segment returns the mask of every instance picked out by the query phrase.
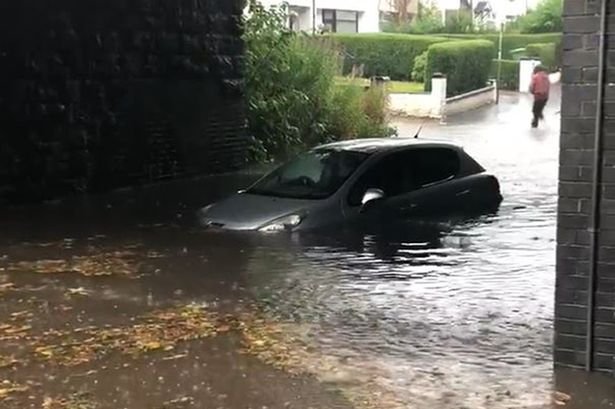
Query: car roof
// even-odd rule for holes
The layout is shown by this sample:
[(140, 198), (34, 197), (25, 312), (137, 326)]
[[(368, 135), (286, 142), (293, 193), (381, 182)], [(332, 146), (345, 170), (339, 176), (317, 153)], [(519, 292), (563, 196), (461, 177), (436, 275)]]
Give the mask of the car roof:
[(459, 150), (459, 146), (451, 142), (413, 138), (409, 138), (392, 137), (388, 138), (382, 138), (360, 139), (342, 141), (319, 146), (315, 149), (328, 149), (367, 153), (371, 154), (397, 150), (398, 149), (409, 147), (418, 147), (425, 148), (444, 147)]

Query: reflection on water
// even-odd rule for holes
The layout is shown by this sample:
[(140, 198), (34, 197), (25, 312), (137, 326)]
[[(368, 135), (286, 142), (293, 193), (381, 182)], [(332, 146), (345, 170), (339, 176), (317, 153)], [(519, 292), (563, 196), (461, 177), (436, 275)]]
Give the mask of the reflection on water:
[[(384, 398), (400, 407), (441, 408), (551, 408), (552, 377), (552, 333), (558, 141), (556, 106), (549, 107), (546, 128), (534, 132), (527, 128), (528, 100), (505, 98), (503, 105), (458, 120), (452, 119), (446, 127), (427, 125), (422, 135), (458, 141), (488, 169), (499, 177), (505, 199), (497, 214), (452, 221), (411, 221), (364, 230), (348, 229), (324, 234), (279, 236), (207, 234), (194, 229), (190, 216), (197, 207), (252, 180), (253, 176), (169, 185), (164, 195), (146, 190), (137, 194), (128, 192), (97, 199), (78, 205), (13, 210), (0, 225), (6, 233), (0, 238), (5, 261), (47, 257), (59, 252), (81, 254), (98, 247), (108, 251), (130, 247), (140, 260), (137, 278), (106, 277), (99, 280), (51, 275), (42, 282), (48, 294), (65, 291), (66, 287), (82, 287), (92, 295), (79, 307), (106, 323), (130, 315), (130, 311), (179, 301), (205, 303), (230, 312), (245, 301), (255, 302), (273, 320), (292, 324), (284, 327), (307, 344), (315, 361), (305, 363), (318, 378), (348, 389), (374, 388), (384, 400), (374, 407), (387, 407)], [(569, 407), (589, 408), (608, 407), (614, 395), (611, 382), (583, 390), (572, 384), (580, 376), (561, 371), (558, 383), (573, 395)], [(401, 135), (414, 133), (416, 123), (399, 123)], [(19, 285), (27, 285), (31, 279), (23, 276), (10, 277)], [(105, 312), (104, 303), (112, 303), (121, 315)], [(41, 245), (48, 239), (60, 244)], [(588, 401), (590, 395), (601, 398)]]

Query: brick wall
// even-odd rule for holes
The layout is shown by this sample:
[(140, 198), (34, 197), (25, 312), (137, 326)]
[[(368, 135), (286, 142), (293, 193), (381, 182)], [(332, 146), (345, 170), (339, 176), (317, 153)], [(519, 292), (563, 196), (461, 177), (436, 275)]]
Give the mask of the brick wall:
[[(591, 226), (594, 141), (597, 90), (600, 0), (564, 0), (564, 8), (562, 124), (560, 168), (557, 265), (555, 362), (559, 365), (581, 367), (586, 363), (587, 318), (590, 260), (590, 234), (588, 230)], [(598, 264), (595, 288), (593, 368), (599, 371), (613, 372), (615, 352), (615, 86), (608, 84), (605, 88), (604, 121), (604, 134), (602, 175), (601, 224), (598, 239)], [(607, 83), (615, 81), (615, 46), (610, 35), (608, 43), (609, 51), (607, 57)], [(608, 33), (615, 33), (615, 0), (608, 0), (611, 13), (608, 19)]]
[(99, 190), (121, 185), (146, 182), (193, 173), (227, 171), (242, 165), (247, 150), (241, 71), (243, 52), (240, 18), (243, 0), (20, 0), (0, 2), (0, 199), (42, 199), (72, 192)]

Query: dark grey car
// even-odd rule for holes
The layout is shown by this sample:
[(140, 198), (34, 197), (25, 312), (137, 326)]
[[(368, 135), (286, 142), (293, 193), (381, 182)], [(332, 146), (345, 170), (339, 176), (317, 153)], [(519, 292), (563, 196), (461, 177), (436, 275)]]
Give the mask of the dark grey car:
[(352, 223), (375, 218), (411, 218), (420, 216), (495, 210), (502, 200), (499, 183), (495, 177), (489, 174), (459, 146), (449, 143), (418, 139), (389, 138), (352, 140), (320, 146), (300, 155), (262, 178), (251, 187), (220, 202), (207, 206), (200, 211), (201, 224), (209, 228), (270, 232), (289, 230), (308, 230), (343, 223)]

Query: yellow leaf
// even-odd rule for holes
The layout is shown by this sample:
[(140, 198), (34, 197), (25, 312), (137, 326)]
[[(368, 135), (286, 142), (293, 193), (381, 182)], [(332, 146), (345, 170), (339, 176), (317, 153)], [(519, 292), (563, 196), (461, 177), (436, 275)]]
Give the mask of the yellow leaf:
[(156, 350), (161, 348), (162, 347), (161, 343), (156, 341), (151, 341), (153, 342), (149, 342), (142, 345), (142, 348), (145, 350)]
[(54, 354), (53, 349), (52, 349), (49, 347), (39, 347), (35, 349), (35, 351), (36, 353), (42, 355), (47, 358), (51, 358)]

